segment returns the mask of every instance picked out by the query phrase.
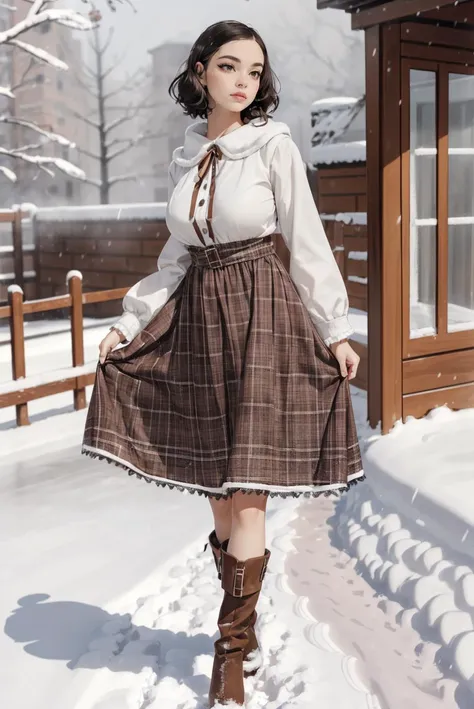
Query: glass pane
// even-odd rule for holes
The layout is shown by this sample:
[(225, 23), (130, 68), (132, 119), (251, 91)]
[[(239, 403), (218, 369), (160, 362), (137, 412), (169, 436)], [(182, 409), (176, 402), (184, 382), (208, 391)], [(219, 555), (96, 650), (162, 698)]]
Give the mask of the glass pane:
[(437, 263), (437, 198), (436, 191), (437, 151), (436, 116), (436, 73), (428, 71), (410, 70), (410, 337), (415, 338), (436, 334), (436, 285)]
[(474, 328), (474, 75), (449, 74), (449, 129), (448, 138), (449, 160), (448, 245), (448, 331), (452, 332)]

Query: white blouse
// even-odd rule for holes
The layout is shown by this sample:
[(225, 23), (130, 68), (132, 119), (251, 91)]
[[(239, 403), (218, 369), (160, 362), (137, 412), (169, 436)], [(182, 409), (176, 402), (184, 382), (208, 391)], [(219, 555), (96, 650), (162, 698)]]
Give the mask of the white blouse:
[(265, 125), (258, 118), (212, 142), (206, 137), (207, 121), (194, 123), (186, 129), (184, 145), (174, 151), (169, 171), (169, 193), (166, 222), (171, 234), (158, 257), (157, 270), (131, 287), (123, 299), (124, 313), (115, 325), (130, 342), (162, 308), (183, 279), (192, 260), (185, 245), (211, 245), (213, 235), (217, 244), (260, 237), (280, 232), (290, 252), (290, 275), (310, 316), (327, 345), (350, 336), (353, 332), (348, 320), (348, 300), (346, 288), (323, 228), (309, 185), (303, 160), (286, 124), (270, 120)]

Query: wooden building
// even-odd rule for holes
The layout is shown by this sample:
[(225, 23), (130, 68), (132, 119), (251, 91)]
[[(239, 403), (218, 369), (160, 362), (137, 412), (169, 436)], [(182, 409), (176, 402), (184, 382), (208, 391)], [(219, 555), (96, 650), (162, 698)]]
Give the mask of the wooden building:
[(454, 409), (474, 406), (474, 0), (317, 0), (318, 7), (340, 9), (351, 13), (353, 30), (365, 31), (366, 57), (366, 115), (369, 353), (368, 378), (369, 420), (374, 427), (380, 420), (386, 433), (397, 419), (423, 416), (431, 409), (444, 403)]

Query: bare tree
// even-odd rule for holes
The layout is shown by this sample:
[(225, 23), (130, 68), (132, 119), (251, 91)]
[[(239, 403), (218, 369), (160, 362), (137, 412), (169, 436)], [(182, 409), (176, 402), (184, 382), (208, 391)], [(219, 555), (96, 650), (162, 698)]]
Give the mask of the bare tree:
[[(24, 18), (15, 22), (17, 7), (4, 2), (0, 3), (4, 21), (0, 34), (0, 49), (5, 52), (18, 51), (28, 55), (30, 60), (21, 78), (14, 85), (10, 71), (2, 71), (0, 90), (0, 96), (11, 101), (0, 116), (0, 123), (29, 130), (35, 136), (32, 141), (19, 146), (0, 145), (0, 156), (3, 156), (3, 164), (0, 164), (0, 173), (11, 182), (16, 182), (17, 174), (13, 164), (18, 161), (32, 165), (51, 176), (55, 174), (55, 169), (71, 177), (84, 180), (85, 176), (83, 171), (64, 158), (41, 154), (46, 143), (54, 143), (66, 147), (74, 147), (74, 143), (64, 136), (52, 131), (45, 130), (34, 122), (16, 116), (14, 106), (16, 92), (30, 82), (29, 73), (32, 67), (40, 62), (60, 71), (68, 71), (68, 65), (52, 53), (25, 40), (23, 35), (45, 23), (54, 23), (73, 30), (91, 30), (94, 26), (92, 20), (73, 10), (54, 7), (58, 0), (20, 0), (30, 6), (26, 9)], [(114, 11), (118, 2), (132, 5), (131, 0), (103, 0)], [(84, 3), (94, 6), (92, 0), (83, 0)]]
[(148, 114), (155, 106), (151, 104), (149, 98), (137, 96), (137, 88), (148, 84), (148, 77), (144, 70), (140, 69), (119, 83), (114, 80), (114, 75), (124, 58), (118, 62), (109, 53), (114, 30), (109, 31), (106, 39), (102, 38), (100, 32), (100, 12), (94, 11), (89, 14), (95, 23), (90, 43), (93, 58), (91, 66), (84, 64), (82, 77), (78, 71), (74, 72), (75, 79), (90, 96), (93, 109), (91, 114), (88, 112), (70, 111), (74, 117), (85, 122), (96, 135), (97, 152), (77, 147), (78, 152), (97, 162), (99, 169), (99, 179), (94, 179), (87, 177), (85, 181), (99, 188), (100, 204), (109, 204), (112, 187), (120, 182), (135, 181), (147, 175), (128, 169), (123, 173), (112, 174), (113, 165), (120, 158), (134, 151), (146, 141), (160, 136), (161, 132), (152, 131), (147, 123)]

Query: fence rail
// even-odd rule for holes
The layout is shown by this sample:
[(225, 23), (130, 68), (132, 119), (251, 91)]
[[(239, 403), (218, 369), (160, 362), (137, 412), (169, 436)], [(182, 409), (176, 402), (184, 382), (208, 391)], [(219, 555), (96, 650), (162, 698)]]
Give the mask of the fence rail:
[(36, 276), (35, 271), (25, 271), (24, 264), (24, 251), (34, 251), (34, 246), (29, 248), (23, 244), (22, 219), (30, 215), (26, 212), (23, 212), (21, 208), (13, 209), (0, 210), (0, 223), (11, 223), (11, 232), (12, 242), (11, 246), (2, 246), (0, 249), (0, 255), (13, 257), (13, 272), (0, 274), (0, 280), (5, 283), (12, 282), (18, 285), (23, 289), (26, 280), (31, 280)]
[[(124, 288), (83, 293), (81, 272), (73, 271), (67, 275), (68, 294), (60, 296), (37, 300), (24, 301), (22, 287), (14, 286), (9, 289), (9, 305), (0, 306), (0, 320), (9, 318), (10, 324), (12, 372), (14, 386), (0, 386), (0, 408), (15, 406), (17, 426), (29, 425), (28, 402), (62, 392), (73, 391), (75, 411), (87, 406), (85, 391), (86, 387), (95, 381), (95, 363), (91, 372), (84, 365), (84, 339), (83, 306), (87, 304), (118, 300), (124, 296), (128, 289)], [(26, 377), (26, 368), (24, 325), (24, 316), (33, 313), (43, 313), (68, 307), (71, 312), (71, 333), (72, 367), (59, 370), (60, 378), (54, 379), (55, 373), (40, 377)]]

